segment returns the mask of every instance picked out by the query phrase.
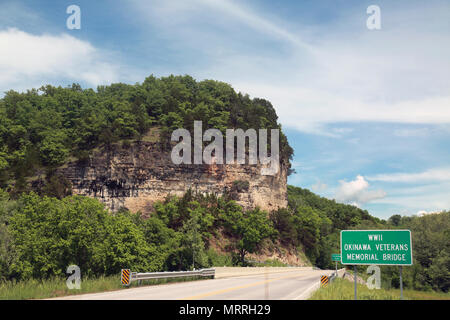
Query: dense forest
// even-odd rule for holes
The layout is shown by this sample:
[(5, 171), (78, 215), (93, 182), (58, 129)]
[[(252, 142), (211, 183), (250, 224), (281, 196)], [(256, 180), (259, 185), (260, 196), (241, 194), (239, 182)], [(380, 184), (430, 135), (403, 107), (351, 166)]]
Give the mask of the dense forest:
[(321, 268), (333, 268), (334, 265), (330, 258), (332, 253), (340, 253), (339, 244), (340, 231), (346, 229), (369, 229), (384, 228), (384, 221), (370, 215), (367, 211), (351, 205), (343, 204), (319, 196), (306, 189), (292, 186), (288, 186), (288, 209), (278, 211), (274, 213), (274, 218), (283, 241), (293, 241), (293, 243), (302, 245), (305, 252), (312, 263)]
[[(202, 267), (214, 265), (247, 265), (246, 254), (258, 252), (266, 242), (290, 244), (304, 250), (313, 264), (323, 267), (329, 265), (329, 255), (338, 244), (337, 228), (348, 222), (354, 225), (365, 219), (372, 221), (377, 220), (358, 208), (331, 202), (325, 206), (335, 212), (336, 219), (317, 208), (317, 196), (301, 188), (289, 187), (290, 207), (269, 213), (257, 209), (245, 211), (227, 194), (221, 197), (198, 194), (189, 191), (181, 198), (169, 197), (163, 202), (158, 202), (150, 218), (143, 218), (140, 214), (122, 210), (116, 213), (109, 213), (98, 200), (80, 196), (69, 196), (60, 200), (54, 197), (40, 196), (34, 193), (23, 194), (15, 201), (3, 190), (0, 194), (0, 267), (3, 279), (44, 278), (63, 275), (65, 267), (72, 263), (77, 264), (86, 275), (107, 275), (116, 273), (126, 265), (137, 271), (186, 270), (193, 266)], [(230, 240), (226, 254), (215, 252), (209, 246), (212, 237), (219, 238), (224, 237)], [(324, 199), (318, 198), (322, 204)]]
[[(98, 200), (81, 196), (71, 196), (60, 199), (45, 196), (41, 197), (34, 193), (22, 194), (18, 200), (11, 200), (6, 192), (0, 190), (0, 280), (46, 279), (57, 276), (64, 277), (67, 266), (71, 264), (77, 264), (85, 276), (96, 276), (118, 274), (124, 266), (136, 271), (146, 272), (168, 270), (184, 270), (215, 265), (241, 265), (246, 263), (244, 255), (258, 251), (264, 239), (276, 239), (277, 234), (265, 212), (257, 209), (245, 211), (230, 198), (210, 195), (195, 194), (189, 191), (181, 198), (169, 197), (163, 202), (156, 203), (154, 215), (144, 219), (141, 214), (123, 210), (114, 213), (108, 212)], [(216, 252), (209, 247), (209, 239), (223, 235), (231, 239), (227, 254)]]
[[(388, 220), (388, 225), (394, 228), (411, 230), (412, 234), (413, 258), (413, 265), (409, 267), (403, 267), (403, 273), (404, 285), (408, 288), (423, 290), (435, 290), (449, 292), (450, 288), (450, 211), (446, 211), (439, 213), (429, 214), (422, 216), (407, 216), (393, 215)], [(399, 287), (399, 268), (382, 266), (382, 280), (386, 287)]]
[[(204, 130), (215, 127), (225, 133), (225, 128), (281, 129), (275, 110), (269, 101), (238, 93), (228, 84), (213, 80), (195, 81), (191, 76), (173, 76), (158, 78), (150, 76), (141, 83), (133, 85), (119, 83), (106, 86), (99, 86), (96, 91), (92, 89), (82, 89), (77, 83), (67, 88), (47, 86), (21, 93), (9, 90), (0, 101), (0, 187), (9, 191), (13, 197), (25, 191), (30, 191), (27, 177), (32, 177), (37, 169), (45, 170), (49, 182), (54, 168), (60, 166), (69, 159), (87, 160), (92, 149), (98, 146), (107, 146), (120, 140), (139, 140), (153, 127), (157, 126), (160, 131), (160, 144), (162, 149), (169, 147), (171, 134), (175, 129), (184, 128), (193, 132), (194, 120), (202, 121)], [(289, 145), (286, 137), (280, 129), (280, 156), (288, 168), (293, 151)]]

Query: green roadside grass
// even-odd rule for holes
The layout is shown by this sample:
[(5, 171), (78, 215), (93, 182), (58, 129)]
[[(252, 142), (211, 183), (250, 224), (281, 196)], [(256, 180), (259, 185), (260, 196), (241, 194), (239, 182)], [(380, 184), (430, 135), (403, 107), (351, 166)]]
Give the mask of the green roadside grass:
[[(354, 300), (354, 283), (345, 279), (337, 278), (332, 283), (325, 287), (322, 287), (315, 291), (313, 295), (308, 300)], [(357, 300), (400, 300), (400, 289), (370, 289), (365, 285), (357, 284)], [(450, 293), (433, 292), (427, 291), (403, 290), (404, 300), (450, 300)]]
[(120, 276), (108, 276), (89, 279), (81, 279), (81, 284), (80, 289), (69, 289), (66, 284), (66, 279), (57, 278), (45, 280), (37, 280), (33, 279), (25, 281), (15, 282), (11, 281), (5, 282), (0, 282), (0, 300), (14, 300), (37, 299), (42, 299), (60, 297), (64, 296), (103, 292), (118, 290), (125, 290), (129, 288), (163, 284), (175, 282), (194, 281), (207, 278), (197, 277), (189, 277), (177, 278), (159, 279), (143, 280), (139, 286), (137, 282), (132, 282), (130, 286), (126, 287), (121, 284)]

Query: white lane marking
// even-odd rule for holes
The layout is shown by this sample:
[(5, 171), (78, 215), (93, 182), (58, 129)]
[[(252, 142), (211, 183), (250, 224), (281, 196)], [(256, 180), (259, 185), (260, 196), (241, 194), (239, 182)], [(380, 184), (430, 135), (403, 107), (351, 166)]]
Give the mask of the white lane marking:
[(314, 291), (318, 289), (320, 285), (320, 281), (318, 279), (317, 282), (312, 285), (309, 287), (298, 296), (292, 299), (293, 300), (306, 300), (310, 297), (313, 292)]

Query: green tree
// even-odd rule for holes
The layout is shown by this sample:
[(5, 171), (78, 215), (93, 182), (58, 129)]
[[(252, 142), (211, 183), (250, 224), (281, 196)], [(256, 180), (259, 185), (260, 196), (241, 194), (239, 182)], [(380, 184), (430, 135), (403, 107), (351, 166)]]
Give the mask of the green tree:
[(303, 244), (306, 254), (314, 263), (319, 255), (320, 229), (322, 221), (321, 220), (319, 212), (315, 210), (310, 207), (299, 207), (294, 214), (293, 220), (296, 227), (299, 240)]
[(191, 258), (191, 264), (192, 268), (198, 267), (203, 267), (207, 265), (207, 255), (206, 255), (204, 242), (202, 238), (202, 208), (198, 208), (194, 209), (189, 209), (190, 217), (185, 223), (182, 228), (183, 236), (182, 242), (185, 247), (187, 253)]
[(182, 254), (182, 247), (181, 243), (182, 237), (182, 233), (169, 228), (162, 220), (155, 216), (152, 216), (147, 219), (139, 218), (139, 223), (144, 233), (145, 240), (149, 246), (156, 249), (151, 259), (153, 265), (158, 266), (156, 271), (171, 270), (178, 270), (185, 269), (180, 258)]
[(397, 214), (392, 216), (388, 219), (388, 222), (394, 226), (399, 226), (399, 225), (401, 221), (402, 216)]
[(71, 264), (78, 265), (85, 276), (118, 274), (121, 268), (130, 268), (137, 271), (160, 270), (161, 265), (154, 264), (152, 258), (156, 253), (156, 248), (148, 245), (145, 239), (143, 230), (136, 225), (134, 216), (125, 211), (110, 216), (98, 200), (80, 196), (72, 196), (59, 200), (55, 198), (41, 197), (32, 193), (23, 196), (19, 199), (17, 208), (9, 219), (10, 224), (8, 228), (12, 238), (17, 258), (11, 265), (8, 275), (17, 279), (44, 278), (55, 276), (65, 276), (66, 268)]
[(65, 142), (67, 137), (63, 131), (53, 131), (44, 137), (39, 148), (42, 161), (44, 165), (51, 166), (51, 167), (60, 165), (64, 163), (69, 153), (69, 149), (65, 146)]
[(274, 228), (278, 231), (279, 237), (282, 243), (287, 244), (298, 244), (298, 239), (297, 231), (294, 224), (294, 219), (292, 213), (286, 208), (281, 208), (271, 213), (270, 218), (273, 224)]
[(247, 253), (254, 253), (262, 243), (263, 240), (272, 236), (275, 232), (271, 222), (267, 217), (267, 213), (257, 208), (255, 209), (244, 212), (241, 210), (233, 210), (225, 213), (224, 219), (225, 221), (225, 226), (235, 239), (234, 246), (238, 253), (242, 264), (245, 265), (245, 257)]
[(17, 255), (15, 247), (11, 233), (8, 227), (11, 217), (16, 209), (17, 203), (11, 200), (9, 194), (1, 189), (0, 190), (0, 271), (0, 280), (6, 280), (9, 274), (10, 269), (12, 264), (17, 260)]
[(94, 254), (106, 236), (102, 223), (106, 218), (106, 212), (97, 200), (80, 197), (72, 197), (61, 200), (45, 197), (41, 198), (34, 193), (23, 195), (19, 201), (19, 208), (11, 218), (11, 230), (18, 255), (18, 260), (11, 267), (11, 274), (21, 279), (36, 278), (45, 278), (64, 275), (66, 267), (71, 264), (79, 265), (84, 274), (91, 274), (96, 271), (99, 264), (98, 257)]
[(101, 246), (98, 255), (104, 262), (103, 267), (104, 274), (118, 274), (122, 268), (128, 268), (138, 272), (143, 272), (160, 271), (164, 265), (164, 261), (159, 257), (158, 250), (155, 245), (150, 245), (145, 241), (145, 237), (142, 229), (137, 226), (134, 221), (134, 217), (129, 212), (125, 211), (108, 216), (105, 226), (105, 230), (108, 236), (104, 240)]

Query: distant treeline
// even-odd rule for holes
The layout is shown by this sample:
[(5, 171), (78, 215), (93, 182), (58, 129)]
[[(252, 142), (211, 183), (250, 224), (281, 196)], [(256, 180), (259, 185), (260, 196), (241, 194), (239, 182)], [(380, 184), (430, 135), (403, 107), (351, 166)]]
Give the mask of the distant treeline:
[[(413, 258), (414, 265), (403, 268), (402, 277), (407, 288), (422, 290), (437, 290), (445, 292), (449, 292), (450, 288), (450, 211), (445, 211), (440, 213), (430, 214), (422, 216), (407, 216), (393, 215), (388, 220), (388, 224), (394, 228), (411, 230), (412, 234)], [(391, 283), (387, 283), (387, 286), (399, 287), (399, 272), (398, 267), (382, 267), (382, 280), (391, 279)]]
[[(173, 76), (158, 78), (150, 76), (141, 83), (132, 85), (120, 83), (97, 87), (96, 91), (92, 89), (83, 89), (77, 84), (65, 88), (48, 85), (22, 93), (8, 91), (0, 101), (0, 187), (12, 191), (11, 195), (17, 195), (24, 191), (28, 191), (25, 177), (32, 176), (37, 168), (45, 168), (51, 174), (51, 169), (61, 165), (70, 158), (83, 161), (87, 159), (92, 149), (101, 145), (109, 145), (120, 140), (140, 140), (151, 127), (158, 126), (160, 130), (160, 141), (162, 149), (168, 147), (172, 131), (178, 128), (193, 130), (194, 120), (202, 121), (204, 130), (215, 127), (224, 133), (226, 128), (280, 129), (275, 110), (269, 101), (250, 97), (237, 92), (228, 84), (213, 80), (195, 81), (191, 76)], [(280, 131), (280, 156), (288, 166), (293, 153), (285, 135)]]
[(384, 228), (384, 221), (370, 215), (367, 211), (351, 205), (343, 204), (319, 196), (306, 189), (292, 186), (288, 186), (288, 208), (274, 212), (274, 221), (276, 221), (280, 235), (282, 241), (302, 246), (306, 254), (312, 263), (321, 268), (333, 268), (334, 264), (331, 260), (331, 253), (340, 253), (340, 230), (356, 228), (370, 228), (374, 229), (380, 227)]

